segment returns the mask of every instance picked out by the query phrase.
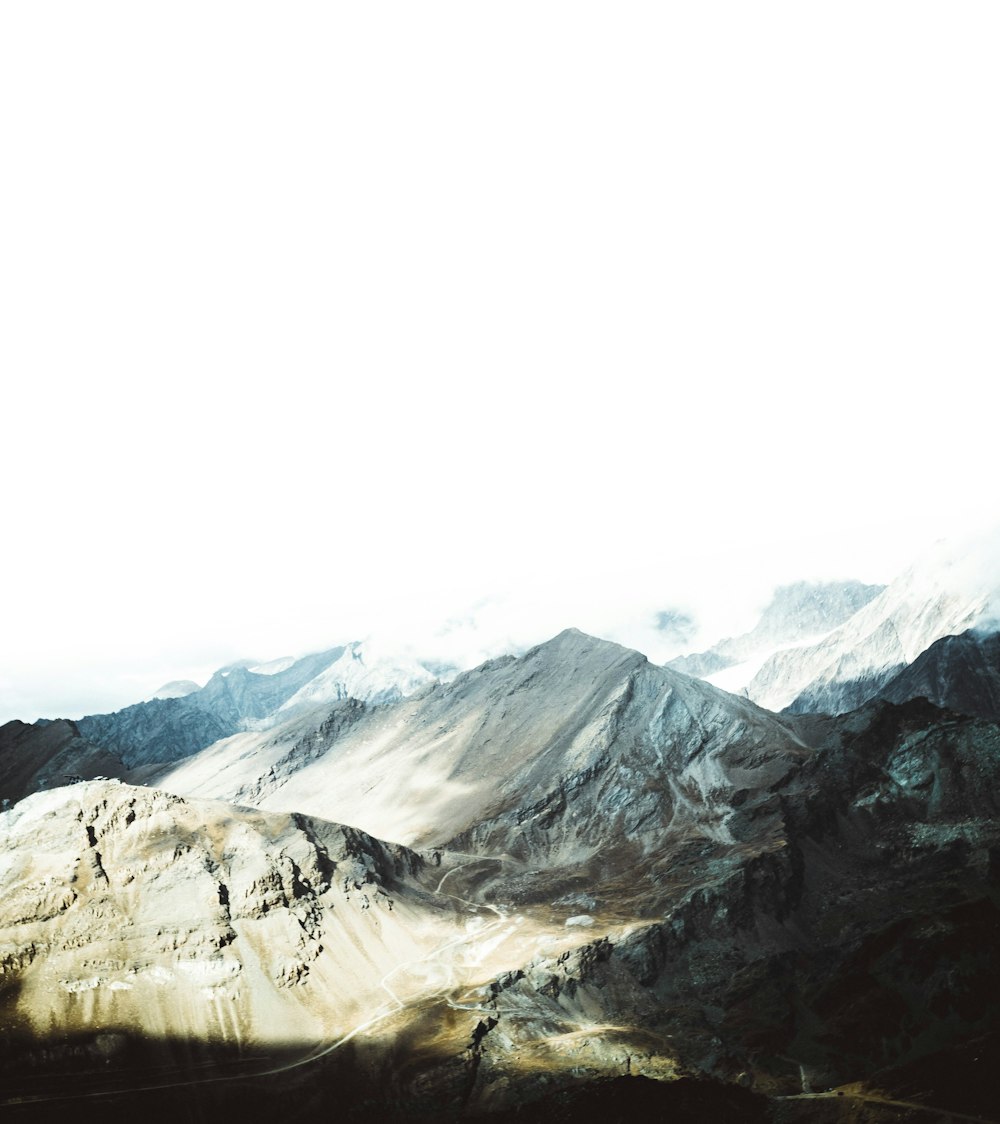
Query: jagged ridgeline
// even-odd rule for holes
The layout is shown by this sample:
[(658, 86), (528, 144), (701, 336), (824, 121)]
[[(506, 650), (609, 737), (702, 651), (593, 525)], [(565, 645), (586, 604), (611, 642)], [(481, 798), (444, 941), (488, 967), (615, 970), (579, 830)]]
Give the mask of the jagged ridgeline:
[[(970, 604), (937, 597), (938, 625), (898, 591), (846, 586), (787, 594), (810, 618), (772, 668), (799, 651), (812, 678), (818, 644), (838, 651), (873, 620), (919, 618), (927, 644), (902, 668), (878, 664), (862, 705), (841, 715), (809, 710), (800, 700), (782, 714), (617, 645), (570, 629), (537, 648), (460, 673), (375, 674), (357, 646), (267, 671), (230, 669), (210, 683), (215, 717), (228, 713), (226, 734), (202, 747), (170, 740), (156, 718), (166, 698), (99, 720), (4, 727), (2, 776), (11, 800), (36, 790), (4, 813), (0, 897), (4, 1109), (18, 1119), (141, 1111), (152, 1120), (201, 1113), (227, 1118), (458, 1119), (588, 1119), (588, 1111), (682, 1120), (886, 1120), (988, 1112), (999, 1028), (1000, 729), (995, 723), (996, 642), (981, 626), (960, 636), (934, 631), (969, 624)], [(775, 612), (748, 642), (728, 642), (731, 659), (786, 633)], [(116, 776), (61, 785), (62, 771)]]

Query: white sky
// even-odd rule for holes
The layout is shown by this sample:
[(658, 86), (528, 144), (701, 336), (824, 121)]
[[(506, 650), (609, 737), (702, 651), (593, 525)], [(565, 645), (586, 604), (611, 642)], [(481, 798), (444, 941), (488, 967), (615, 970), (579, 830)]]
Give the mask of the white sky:
[(994, 3), (469, 3), (97, 3), (5, 4), (0, 15), (0, 307), (3, 380), (0, 719), (106, 710), (241, 656), (278, 657), (381, 631), (426, 647), (465, 649), (539, 640), (570, 623), (642, 646), (656, 609), (694, 605), (705, 620), (740, 627), (776, 581), (813, 576), (888, 580), (930, 541), (995, 513), (1000, 217), (998, 9)]

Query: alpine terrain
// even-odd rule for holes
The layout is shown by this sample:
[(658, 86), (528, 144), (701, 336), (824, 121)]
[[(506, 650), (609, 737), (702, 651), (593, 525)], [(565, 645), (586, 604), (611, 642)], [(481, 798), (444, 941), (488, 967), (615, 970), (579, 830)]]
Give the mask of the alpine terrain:
[[(879, 695), (935, 642), (970, 630), (975, 635), (989, 635), (1000, 629), (1000, 562), (992, 536), (958, 548), (942, 542), (886, 588), (849, 583), (810, 587), (804, 583), (779, 590), (755, 630), (743, 637), (723, 641), (707, 651), (675, 659), (670, 665), (734, 690), (775, 711), (844, 713)], [(797, 618), (811, 625), (797, 635), (793, 623)], [(786, 612), (789, 602), (804, 606), (807, 612)], [(906, 688), (897, 685), (886, 697), (898, 697)], [(946, 688), (939, 683), (937, 697), (944, 701)]]
[(0, 727), (0, 973), (0, 1106), (10, 1119), (286, 1120), (613, 1120), (869, 1122), (1000, 1119), (995, 1073), (1000, 1039), (1000, 657), (990, 623), (993, 583), (940, 556), (883, 588), (853, 582), (785, 587), (752, 632), (668, 665), (576, 629), (461, 673), (348, 646), (300, 659), (222, 669), (204, 688), (181, 682), (116, 714)]

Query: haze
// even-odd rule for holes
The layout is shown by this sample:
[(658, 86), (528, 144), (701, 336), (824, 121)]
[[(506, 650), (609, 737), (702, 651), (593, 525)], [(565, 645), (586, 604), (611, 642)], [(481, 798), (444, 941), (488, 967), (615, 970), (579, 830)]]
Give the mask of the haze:
[(808, 577), (888, 581), (930, 543), (993, 517), (998, 219), (996, 8), (987, 4), (689, 5), (508, 4), (348, 5), (73, 5), (9, 6), (0, 17), (0, 85), (6, 165), (2, 270), (4, 396), (0, 720), (109, 710), (240, 657), (275, 658), (369, 635), (466, 661), (576, 625), (658, 655), (654, 614), (678, 606), (721, 634), (745, 625), (776, 582)]

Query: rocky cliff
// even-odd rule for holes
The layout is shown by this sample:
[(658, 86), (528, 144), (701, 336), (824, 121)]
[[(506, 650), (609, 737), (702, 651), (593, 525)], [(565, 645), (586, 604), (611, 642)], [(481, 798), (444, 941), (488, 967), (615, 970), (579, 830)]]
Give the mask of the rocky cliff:
[(82, 736), (77, 723), (62, 719), (49, 722), (43, 721), (31, 725), (15, 720), (0, 726), (0, 806), (4, 811), (11, 804), (37, 790), (59, 787), (74, 779), (91, 779), (97, 776), (118, 776), (126, 766), (116, 754), (91, 742)]
[(1000, 633), (970, 630), (960, 635), (945, 637), (931, 646), (880, 690), (879, 697), (894, 702), (904, 702), (910, 699), (924, 697), (938, 705), (966, 714), (1000, 721)]
[[(843, 716), (777, 715), (613, 645), (570, 629), (519, 658), (502, 659), (383, 707), (348, 699), (295, 714), (272, 729), (241, 732), (164, 771), (161, 790), (96, 781), (32, 795), (0, 818), (7, 845), (0, 863), (0, 1020), (10, 1061), (5, 1078), (42, 1113), (57, 1096), (79, 1100), (78, 1081), (145, 1106), (161, 1066), (172, 1091), (196, 1087), (225, 1116), (279, 1112), (293, 1087), (312, 1111), (444, 1120), (507, 1111), (557, 1088), (629, 1074), (665, 1080), (694, 1076), (708, 1099), (751, 1086), (769, 1099), (751, 1106), (775, 1120), (808, 1119), (844, 1090), (857, 1119), (896, 1120), (884, 1098), (918, 1067), (940, 1075), (949, 1057), (963, 1056), (964, 1092), (939, 1075), (920, 1094), (933, 1111), (983, 1107), (969, 1098), (998, 1040), (996, 942), (1000, 934), (1000, 726), (916, 699), (899, 705), (879, 700)], [(220, 1088), (236, 1072), (247, 1097)]]

